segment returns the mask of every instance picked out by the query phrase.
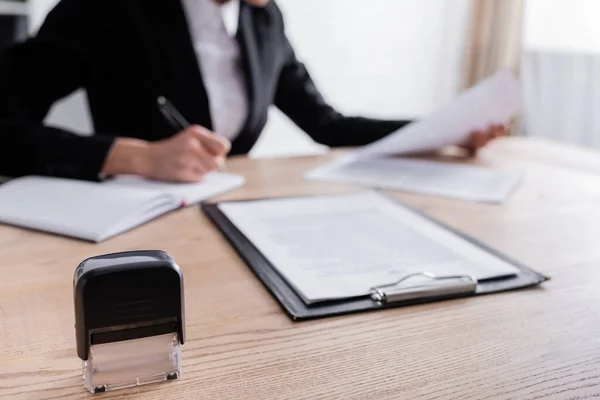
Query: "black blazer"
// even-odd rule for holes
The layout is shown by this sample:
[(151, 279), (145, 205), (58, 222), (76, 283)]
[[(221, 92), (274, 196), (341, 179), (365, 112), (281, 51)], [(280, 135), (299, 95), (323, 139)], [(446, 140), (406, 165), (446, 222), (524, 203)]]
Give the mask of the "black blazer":
[[(154, 141), (169, 137), (176, 133), (164, 120), (157, 109), (156, 98), (164, 94), (191, 122), (212, 129), (207, 95), (181, 3), (177, 0), (62, 0), (49, 15), (36, 36), (11, 48), (0, 57), (0, 175), (17, 176), (36, 174), (96, 180), (115, 137), (131, 137)], [(268, 107), (274, 104), (317, 142), (331, 146), (359, 146), (376, 140), (405, 125), (407, 121), (385, 121), (345, 117), (327, 105), (313, 83), (304, 65), (297, 61), (293, 50), (285, 35), (282, 14), (274, 2), (264, 8), (254, 8), (242, 2), (238, 37), (243, 53), (250, 100), (250, 113), (242, 132), (232, 144), (232, 154), (243, 154), (251, 149), (266, 123)], [(86, 88), (93, 121), (95, 134), (91, 137), (81, 137), (65, 130), (43, 125), (43, 121), (53, 103), (79, 88)]]

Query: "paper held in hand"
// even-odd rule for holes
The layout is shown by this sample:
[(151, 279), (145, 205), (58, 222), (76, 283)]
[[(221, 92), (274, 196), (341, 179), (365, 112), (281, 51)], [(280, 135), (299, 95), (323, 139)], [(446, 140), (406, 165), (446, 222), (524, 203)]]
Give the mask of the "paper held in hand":
[(437, 111), (427, 119), (410, 124), (378, 141), (359, 149), (350, 155), (309, 172), (305, 177), (310, 180), (329, 181), (361, 185), (378, 188), (393, 189), (474, 201), (499, 203), (505, 201), (521, 180), (521, 173), (517, 171), (502, 171), (464, 165), (457, 165), (421, 160), (392, 158), (391, 156), (403, 156), (435, 151), (451, 145), (459, 145), (467, 142), (471, 133), (477, 130), (484, 130), (492, 124), (506, 124), (519, 113), (523, 105), (520, 83), (511, 71), (503, 70), (460, 96), (453, 102)]
[(358, 150), (355, 155), (358, 158), (371, 158), (375, 156), (404, 155), (435, 151), (447, 146), (463, 144), (468, 141), (470, 133), (476, 130), (484, 130), (492, 124), (506, 124), (521, 111), (523, 105), (521, 87), (520, 83), (510, 70), (503, 70), (487, 80), (482, 82), (460, 96), (453, 102), (442, 108), (426, 119), (409, 125), (382, 139)]

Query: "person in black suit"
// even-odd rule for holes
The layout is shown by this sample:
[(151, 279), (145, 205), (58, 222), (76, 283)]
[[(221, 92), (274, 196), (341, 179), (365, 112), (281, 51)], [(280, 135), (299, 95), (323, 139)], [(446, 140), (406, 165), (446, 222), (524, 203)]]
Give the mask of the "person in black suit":
[[(45, 175), (96, 181), (110, 175), (135, 174), (154, 179), (185, 182), (199, 181), (208, 172), (216, 169), (220, 160), (228, 154), (245, 154), (252, 148), (266, 123), (268, 107), (274, 104), (318, 143), (334, 147), (364, 145), (379, 139), (404, 126), (411, 121), (385, 121), (342, 115), (327, 104), (315, 86), (305, 66), (298, 60), (285, 34), (282, 14), (274, 1), (264, 0), (102, 0), (62, 0), (49, 14), (36, 36), (11, 48), (0, 57), (0, 176)], [(43, 121), (53, 103), (80, 88), (86, 88), (95, 134), (90, 137), (82, 137), (66, 130), (44, 125)], [(159, 112), (155, 100), (165, 95), (194, 126), (176, 133)], [(493, 126), (486, 132), (475, 132), (467, 147), (475, 150), (506, 131), (505, 127)], [(234, 11), (213, 25), (215, 7), (235, 7)], [(232, 26), (225, 37), (223, 28), (227, 18)], [(216, 124), (228, 131), (226, 135), (214, 128)], [(195, 9), (195, 2), (205, 8)]]

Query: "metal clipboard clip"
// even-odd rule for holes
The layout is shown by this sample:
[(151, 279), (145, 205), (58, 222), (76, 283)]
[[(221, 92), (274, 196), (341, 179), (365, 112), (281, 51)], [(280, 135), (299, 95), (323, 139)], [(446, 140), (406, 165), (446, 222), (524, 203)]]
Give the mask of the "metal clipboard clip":
[[(371, 299), (381, 304), (391, 304), (405, 301), (455, 296), (472, 294), (476, 293), (478, 281), (475, 277), (464, 275), (439, 277), (431, 273), (426, 272), (424, 273), (416, 273), (405, 276), (399, 280), (391, 284), (375, 287), (371, 289)], [(414, 286), (398, 286), (414, 277), (424, 277), (429, 278), (429, 281), (420, 283)]]

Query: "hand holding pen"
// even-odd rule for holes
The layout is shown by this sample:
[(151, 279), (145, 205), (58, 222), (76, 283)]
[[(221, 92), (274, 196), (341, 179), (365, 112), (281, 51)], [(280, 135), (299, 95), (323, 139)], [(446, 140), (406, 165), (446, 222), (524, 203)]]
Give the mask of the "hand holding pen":
[(185, 175), (195, 176), (202, 175), (215, 170), (227, 172), (224, 161), (231, 146), (228, 140), (213, 133), (207, 129), (197, 125), (191, 125), (182, 115), (165, 97), (162, 96), (157, 99), (158, 108), (165, 119), (174, 129), (181, 133), (166, 141), (172, 141), (173, 151), (184, 151), (181, 161), (186, 164), (185, 171)]
[(158, 107), (164, 117), (178, 134), (170, 138), (152, 142), (140, 139), (127, 137), (117, 137), (112, 144), (104, 161), (99, 177), (106, 178), (121, 175), (134, 175), (153, 180), (188, 183), (196, 183), (201, 181), (206, 174), (217, 170), (225, 171), (224, 160), (232, 147), (229, 141), (200, 126), (192, 126), (171, 106), (167, 100), (162, 97), (158, 99)]

